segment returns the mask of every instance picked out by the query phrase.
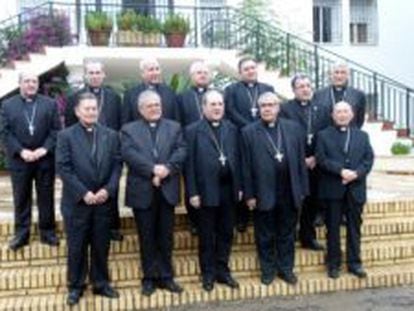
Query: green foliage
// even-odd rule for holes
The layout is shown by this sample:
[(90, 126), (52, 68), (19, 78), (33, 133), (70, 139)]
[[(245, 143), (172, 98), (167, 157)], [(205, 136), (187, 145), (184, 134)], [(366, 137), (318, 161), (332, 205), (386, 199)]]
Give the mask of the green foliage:
[(188, 34), (190, 30), (190, 24), (188, 20), (179, 14), (172, 14), (168, 15), (164, 22), (162, 27), (162, 31), (165, 35), (172, 34)]
[(117, 25), (119, 30), (127, 31), (128, 30), (135, 30), (137, 26), (137, 19), (138, 17), (134, 10), (130, 9), (127, 10), (117, 15)]
[(85, 17), (85, 26), (87, 30), (98, 31), (111, 31), (113, 27), (113, 23), (111, 18), (107, 13), (100, 11), (96, 11), (92, 12), (88, 12)]
[(181, 73), (175, 73), (166, 77), (166, 84), (177, 94), (182, 92), (186, 89), (191, 85), (191, 80), (188, 76)]
[(412, 145), (412, 143), (410, 143), (399, 141), (397, 141), (392, 145), (391, 150), (392, 154), (395, 155), (407, 155), (411, 153)]
[(162, 26), (159, 20), (152, 16), (148, 15), (149, 16), (142, 15), (138, 15), (137, 18), (137, 29), (142, 32), (146, 34), (150, 34), (159, 33), (161, 32)]

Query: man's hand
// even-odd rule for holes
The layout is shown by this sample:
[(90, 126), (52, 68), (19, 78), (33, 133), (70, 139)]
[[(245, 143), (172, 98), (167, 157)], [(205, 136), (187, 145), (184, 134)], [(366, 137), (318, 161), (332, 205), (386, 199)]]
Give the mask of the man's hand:
[(342, 183), (345, 185), (353, 181), (358, 178), (357, 172), (352, 170), (346, 169), (342, 169), (341, 171)]
[(199, 209), (201, 206), (201, 197), (197, 195), (196, 196), (192, 196), (189, 201), (190, 201), (191, 207), (192, 205), (195, 209)]
[(106, 202), (109, 198), (109, 194), (107, 190), (103, 188), (96, 192), (95, 194), (96, 204), (102, 204)]
[(170, 171), (166, 165), (162, 164), (157, 164), (156, 166), (155, 164), (153, 171), (154, 175), (160, 177), (158, 178), (163, 179), (167, 177), (170, 173)]
[(88, 191), (83, 198), (84, 202), (88, 205), (92, 205), (97, 204), (97, 200), (96, 199), (95, 194), (94, 194), (90, 191)]
[(238, 201), (242, 201), (243, 197), (243, 193), (244, 192), (240, 191), (238, 193)]
[(152, 179), (152, 182), (153, 186), (157, 187), (157, 188), (161, 186), (161, 180), (158, 176), (154, 176)]
[(39, 159), (45, 156), (47, 153), (48, 152), (46, 148), (42, 147), (35, 149), (33, 152), (37, 159)]
[(305, 157), (305, 161), (307, 168), (310, 168), (308, 169), (313, 170), (315, 168), (316, 164), (316, 160), (315, 156), (311, 156), (306, 158)]
[(250, 198), (252, 199), (248, 199), (246, 202), (247, 207), (248, 205), (249, 210), (253, 210), (256, 209), (257, 205), (257, 200), (254, 198)]
[(26, 162), (33, 162), (37, 160), (37, 158), (34, 152), (28, 149), (23, 149), (20, 153), (20, 157)]

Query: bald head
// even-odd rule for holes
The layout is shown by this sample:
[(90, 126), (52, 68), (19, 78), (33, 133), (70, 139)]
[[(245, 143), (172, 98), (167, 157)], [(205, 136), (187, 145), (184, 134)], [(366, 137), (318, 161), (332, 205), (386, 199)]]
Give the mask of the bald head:
[(161, 82), (161, 70), (160, 65), (157, 59), (152, 57), (148, 58), (146, 58), (140, 61), (140, 69), (142, 78), (144, 83), (157, 84)]
[(190, 67), (189, 72), (193, 85), (194, 85), (198, 87), (207, 87), (210, 82), (210, 72), (208, 67), (206, 63), (202, 61), (197, 61), (192, 63)]
[(348, 126), (351, 122), (354, 116), (353, 108), (351, 104), (345, 101), (340, 101), (334, 105), (332, 113), (332, 117), (336, 125), (341, 126)]

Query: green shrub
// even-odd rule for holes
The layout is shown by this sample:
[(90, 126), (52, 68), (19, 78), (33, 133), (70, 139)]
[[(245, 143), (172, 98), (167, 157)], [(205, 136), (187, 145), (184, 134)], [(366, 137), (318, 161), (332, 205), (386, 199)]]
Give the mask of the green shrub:
[(111, 31), (113, 26), (113, 24), (112, 20), (108, 14), (104, 12), (98, 11), (94, 11), (96, 12), (88, 12), (85, 17), (85, 26), (87, 30), (98, 31)]
[(395, 155), (406, 155), (411, 153), (412, 145), (412, 143), (411, 142), (407, 142), (397, 141), (392, 145), (391, 150), (392, 154)]
[(184, 34), (188, 34), (190, 30), (190, 25), (188, 20), (182, 16), (178, 14), (170, 14), (165, 20), (162, 27), (162, 32), (166, 35), (175, 33)]

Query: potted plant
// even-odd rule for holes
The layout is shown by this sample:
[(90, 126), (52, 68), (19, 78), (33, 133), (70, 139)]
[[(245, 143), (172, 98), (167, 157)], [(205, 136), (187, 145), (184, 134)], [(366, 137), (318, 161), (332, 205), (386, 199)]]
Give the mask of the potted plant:
[(161, 41), (161, 24), (156, 18), (149, 15), (148, 16), (144, 15), (137, 15), (137, 29), (140, 34), (140, 45), (145, 46), (159, 46)]
[(129, 9), (120, 14), (117, 15), (117, 24), (118, 28), (117, 37), (117, 41), (118, 45), (123, 46), (137, 46), (139, 43), (139, 34), (137, 30), (137, 20), (138, 16), (133, 9)]
[(163, 24), (162, 31), (165, 36), (168, 47), (183, 47), (185, 42), (186, 36), (189, 33), (190, 29), (189, 21), (181, 15), (177, 14), (170, 14), (165, 20)]
[(95, 46), (108, 46), (109, 40), (113, 26), (112, 20), (108, 14), (100, 11), (95, 12), (88, 12), (85, 17), (85, 26), (88, 32), (89, 39), (91, 44)]

